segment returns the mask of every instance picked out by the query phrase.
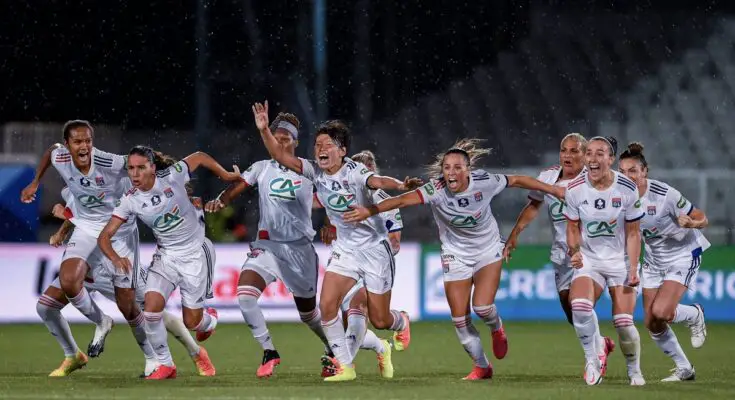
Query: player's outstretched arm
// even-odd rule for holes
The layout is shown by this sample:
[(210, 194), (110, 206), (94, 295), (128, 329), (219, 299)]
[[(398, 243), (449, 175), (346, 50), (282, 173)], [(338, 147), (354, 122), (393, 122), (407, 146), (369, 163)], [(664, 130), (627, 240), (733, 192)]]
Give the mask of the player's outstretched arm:
[(45, 151), (39, 161), (34, 178), (31, 183), (22, 190), (20, 200), (24, 203), (29, 203), (35, 200), (40, 181), (48, 169), (51, 165), (51, 155), (54, 150), (62, 146), (60, 143), (54, 144)]
[(267, 99), (264, 104), (256, 103), (252, 106), (256, 126), (260, 132), (264, 144), (271, 157), (285, 167), (299, 174), (303, 173), (302, 161), (297, 157), (287, 152), (277, 141), (269, 128), (268, 104)]
[(367, 185), (373, 189), (378, 189), (398, 191), (404, 192), (414, 190), (423, 185), (423, 181), (419, 178), (414, 178), (406, 177), (403, 181), (390, 177), (386, 176), (372, 175), (367, 181)]
[(529, 201), (520, 213), (514, 226), (506, 241), (503, 252), (503, 256), (506, 262), (510, 260), (511, 254), (515, 249), (517, 245), (517, 241), (520, 234), (537, 216), (540, 208), (543, 203), (540, 201), (533, 199), (529, 199)]
[(351, 211), (344, 213), (344, 222), (359, 222), (378, 214), (395, 209), (422, 204), (423, 202), (422, 198), (418, 191), (411, 191), (398, 196), (389, 198), (377, 204), (366, 208), (361, 206), (354, 207)]
[(227, 181), (236, 181), (240, 179), (240, 173), (239, 168), (235, 165), (233, 165), (233, 172), (225, 170), (219, 163), (206, 153), (198, 151), (182, 159), (184, 160), (188, 166), (190, 172), (194, 171), (201, 166), (211, 171), (222, 180)]
[(525, 189), (544, 192), (560, 199), (564, 199), (566, 188), (547, 184), (529, 176), (517, 175), (508, 175), (507, 178), (509, 187), (523, 188)]
[(244, 191), (249, 185), (245, 181), (241, 180), (240, 181), (230, 185), (224, 191), (219, 194), (217, 198), (206, 203), (205, 208), (205, 212), (215, 212), (219, 211), (224, 208), (228, 205)]
[(122, 258), (113, 248), (111, 240), (120, 227), (125, 221), (122, 219), (113, 215), (113, 216), (109, 221), (98, 237), (98, 245), (102, 253), (114, 264), (117, 269), (126, 273), (130, 271), (132, 267), (130, 261), (126, 258)]

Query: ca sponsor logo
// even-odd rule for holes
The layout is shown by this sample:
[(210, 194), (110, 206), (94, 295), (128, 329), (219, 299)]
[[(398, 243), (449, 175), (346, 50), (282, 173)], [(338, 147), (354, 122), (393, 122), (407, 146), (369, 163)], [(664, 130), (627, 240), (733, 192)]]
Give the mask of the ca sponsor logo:
[(565, 217), (563, 211), (565, 204), (563, 201), (554, 201), (549, 207), (549, 212), (553, 223), (554, 222), (560, 222), (565, 221)]
[(608, 222), (604, 221), (595, 221), (589, 222), (586, 226), (587, 233), (589, 238), (602, 237), (615, 237), (615, 230), (617, 227), (617, 220), (613, 220)]
[(327, 200), (327, 204), (329, 207), (331, 209), (338, 212), (346, 212), (349, 208), (354, 202), (355, 196), (351, 194), (344, 195), (342, 194), (331, 194)]
[(302, 186), (302, 180), (294, 180), (287, 178), (276, 178), (271, 180), (269, 184), (269, 196), (273, 198), (281, 199), (286, 200), (295, 200), (297, 197), (297, 192)]
[(105, 193), (103, 192), (96, 196), (92, 195), (81, 195), (77, 197), (81, 205), (82, 205), (88, 208), (95, 208), (105, 206), (105, 204), (103, 201), (105, 197)]
[(471, 228), (477, 225), (479, 220), (481, 216), (481, 211), (479, 211), (473, 215), (452, 215), (450, 220), (450, 224), (455, 227), (460, 228)]
[(642, 233), (643, 235), (644, 240), (656, 238), (660, 237), (659, 233), (656, 227), (654, 227), (650, 229), (643, 229)]
[(184, 218), (180, 216), (180, 210), (178, 205), (175, 205), (170, 211), (163, 214), (159, 216), (154, 220), (153, 225), (154, 229), (155, 229), (162, 233), (168, 232), (180, 225), (184, 220)]

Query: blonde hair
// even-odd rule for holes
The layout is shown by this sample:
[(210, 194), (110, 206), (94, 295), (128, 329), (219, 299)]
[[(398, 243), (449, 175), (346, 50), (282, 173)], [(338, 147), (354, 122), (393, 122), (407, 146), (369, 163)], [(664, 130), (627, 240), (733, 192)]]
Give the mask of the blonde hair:
[(369, 150), (364, 150), (350, 157), (354, 161), (359, 162), (363, 164), (367, 167), (372, 169), (375, 173), (379, 173), (377, 164), (375, 156), (373, 152)]
[(560, 144), (567, 140), (568, 139), (573, 139), (580, 143), (582, 152), (585, 152), (588, 144), (587, 140), (582, 134), (574, 132), (566, 135), (564, 137), (560, 143)]
[(445, 157), (450, 154), (460, 154), (464, 156), (467, 162), (468, 169), (472, 169), (478, 159), (491, 153), (492, 149), (479, 147), (479, 144), (484, 140), (473, 138), (465, 138), (457, 141), (451, 148), (444, 152), (437, 154), (434, 162), (427, 166), (427, 170), (431, 178), (442, 177), (443, 165)]

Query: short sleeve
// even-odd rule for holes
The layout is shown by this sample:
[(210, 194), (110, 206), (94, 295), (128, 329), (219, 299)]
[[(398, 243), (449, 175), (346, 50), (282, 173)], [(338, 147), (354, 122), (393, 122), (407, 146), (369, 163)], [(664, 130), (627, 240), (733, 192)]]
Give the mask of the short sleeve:
[(354, 164), (350, 172), (352, 182), (357, 185), (364, 186), (369, 188), (367, 182), (369, 178), (375, 174), (374, 172), (369, 170), (365, 165), (361, 163), (353, 162)]
[(63, 200), (65, 204), (69, 204), (73, 202), (74, 198), (69, 188), (65, 186), (61, 191), (61, 195)]
[(634, 222), (639, 220), (644, 217), (645, 213), (642, 207), (642, 202), (636, 193), (632, 192), (625, 196), (625, 210), (624, 208), (625, 218), (626, 222)]
[(677, 217), (684, 214), (688, 215), (694, 210), (694, 205), (685, 197), (677, 190), (670, 186), (666, 194), (665, 205), (667, 209), (673, 217)]
[[(532, 200), (538, 201), (540, 202), (544, 200), (544, 193), (540, 191), (536, 190), (530, 190), (528, 194), (528, 198)], [(544, 172), (540, 173), (536, 179), (540, 181), (544, 182)]]
[(127, 156), (120, 155), (106, 152), (100, 150), (95, 147), (94, 152), (93, 161), (96, 166), (108, 169), (115, 173), (122, 175), (127, 173), (126, 169), (127, 161)]
[(114, 209), (112, 214), (113, 218), (117, 218), (127, 222), (129, 218), (134, 217), (134, 214), (132, 208), (132, 203), (129, 196), (126, 195), (119, 199), (116, 203), (115, 209)]
[(441, 181), (436, 180), (432, 180), (425, 184), (416, 190), (416, 191), (420, 197), (423, 204), (429, 204), (435, 202), (439, 197), (439, 190), (442, 190), (438, 187), (442, 185)]
[(59, 146), (53, 149), (50, 156), (52, 165), (58, 170), (60, 166), (64, 164), (68, 165), (72, 162), (71, 155), (66, 148), (62, 146)]
[(162, 174), (162, 178), (163, 177), (170, 181), (178, 183), (183, 185), (190, 181), (190, 170), (188, 165), (185, 160), (181, 160), (167, 168)]
[(246, 184), (250, 186), (254, 186), (257, 184), (258, 178), (263, 170), (266, 162), (269, 161), (259, 161), (252, 164), (248, 169), (241, 173), (241, 178)]
[(579, 216), (579, 201), (576, 196), (579, 196), (579, 190), (574, 191), (567, 190), (565, 200), (565, 206), (563, 209), (563, 213), (566, 219), (572, 221), (578, 221), (580, 217)]
[(312, 181), (315, 181), (319, 168), (315, 160), (308, 160), (303, 158), (299, 158), (302, 163), (302, 175), (306, 178)]
[(501, 192), (508, 186), (508, 179), (506, 175), (502, 174), (490, 174), (490, 178), (489, 181), (488, 186), (489, 193), (491, 197), (495, 197)]
[(386, 227), (389, 233), (392, 232), (397, 232), (403, 230), (403, 225), (401, 213), (398, 209), (388, 211), (388, 215), (386, 219)]

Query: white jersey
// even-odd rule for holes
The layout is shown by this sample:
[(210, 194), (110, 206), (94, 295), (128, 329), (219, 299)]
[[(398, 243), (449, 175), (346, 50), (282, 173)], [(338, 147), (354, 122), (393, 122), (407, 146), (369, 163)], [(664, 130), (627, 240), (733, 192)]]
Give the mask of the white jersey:
[(259, 203), (260, 211), (259, 230), (267, 232), (270, 240), (285, 242), (297, 241), (305, 238), (312, 242), (315, 232), (312, 226), (311, 215), (313, 196), (313, 185), (311, 181), (280, 165), (274, 160), (263, 160), (252, 164), (241, 176), (242, 180), (250, 186), (259, 186)]
[[(389, 233), (394, 232), (398, 232), (402, 230), (403, 226), (402, 217), (399, 209), (395, 209), (378, 214), (384, 219), (386, 228)], [(385, 200), (386, 200), (392, 197), (387, 193), (381, 189), (373, 191), (373, 201), (378, 204)]]
[(596, 266), (624, 264), (626, 259), (625, 234), (625, 222), (632, 222), (643, 218), (644, 214), (635, 184), (628, 178), (614, 170), (613, 183), (609, 188), (602, 191), (595, 189), (589, 181), (587, 174), (581, 175), (568, 184), (565, 198), (566, 206), (563, 212), (567, 219), (574, 221), (580, 221), (581, 233), (581, 249), (582, 255)]
[(180, 256), (200, 251), (204, 240), (204, 223), (202, 212), (193, 205), (184, 186), (190, 180), (188, 164), (182, 160), (164, 170), (157, 171), (153, 187), (148, 191), (144, 191), (134, 188), (127, 192), (113, 212), (113, 216), (128, 221), (138, 218), (151, 228), (156, 239), (159, 252), (169, 255)]
[(660, 181), (649, 179), (646, 191), (641, 198), (645, 214), (641, 222), (641, 229), (645, 247), (644, 261), (655, 269), (666, 269), (675, 261), (683, 256), (691, 257), (693, 251), (699, 248), (703, 251), (710, 247), (710, 243), (698, 229), (681, 228), (677, 222), (678, 215), (689, 215), (694, 208), (693, 204), (674, 188)]
[(506, 188), (508, 183), (507, 176), (500, 174), (491, 174), (483, 170), (477, 170), (471, 171), (469, 187), (463, 193), (453, 193), (446, 187), (443, 178), (429, 182), (417, 190), (424, 204), (430, 204), (438, 229), (443, 252), (459, 254), (466, 257), (474, 257), (486, 251), (492, 246), (501, 242), (498, 226), (492, 213), (490, 205), (492, 198)]
[(367, 180), (375, 174), (364, 165), (345, 157), (345, 162), (339, 171), (331, 176), (327, 174), (312, 160), (301, 159), (303, 175), (314, 183), (318, 200), (325, 209), (331, 223), (336, 227), (337, 233), (336, 246), (344, 250), (357, 250), (378, 245), (387, 238), (387, 230), (383, 218), (378, 215), (370, 217), (364, 221), (357, 223), (344, 223), (343, 218), (343, 213), (350, 210), (351, 206), (357, 205), (367, 207), (375, 204), (371, 190), (367, 184)]
[[(126, 170), (126, 157), (109, 153), (93, 148), (90, 154), (92, 161), (89, 171), (85, 176), (74, 166), (71, 155), (66, 147), (58, 147), (51, 152), (51, 162), (63, 179), (67, 188), (75, 200), (77, 214), (73, 216), (75, 227), (96, 238), (104, 228), (109, 220), (116, 203), (131, 185)], [(115, 236), (119, 237), (126, 236), (135, 229), (135, 221), (129, 221), (121, 227)]]
[[(550, 259), (553, 263), (560, 264), (566, 264), (568, 260), (568, 249), (566, 237), (566, 220), (563, 211), (565, 205), (564, 201), (553, 196), (540, 191), (530, 191), (528, 197), (533, 200), (543, 202), (547, 208), (549, 218), (551, 225), (553, 240), (550, 253)], [(542, 171), (536, 179), (542, 182), (562, 187), (566, 187), (574, 179), (564, 179), (560, 180), (563, 172), (562, 167), (557, 165)]]

